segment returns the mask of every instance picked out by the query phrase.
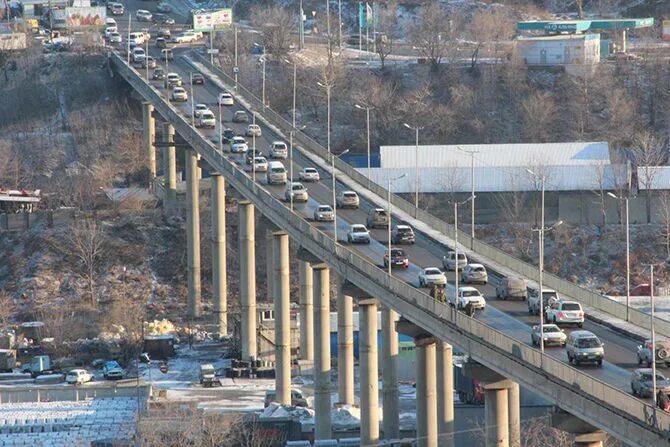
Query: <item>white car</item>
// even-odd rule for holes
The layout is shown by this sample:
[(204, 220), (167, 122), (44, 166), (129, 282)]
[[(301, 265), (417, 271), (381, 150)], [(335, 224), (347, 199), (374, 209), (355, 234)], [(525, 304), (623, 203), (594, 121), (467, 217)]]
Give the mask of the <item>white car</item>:
[(201, 112), (196, 122), (196, 127), (205, 128), (216, 128), (216, 117), (210, 110)]
[(333, 222), (335, 217), (333, 209), (330, 205), (319, 205), (314, 211), (314, 220), (318, 222)]
[(173, 101), (185, 102), (188, 101), (188, 95), (185, 89), (181, 87), (174, 87), (172, 91), (172, 93), (171, 97)]
[(132, 59), (134, 63), (138, 63), (142, 61), (146, 56), (144, 49), (140, 47), (137, 47), (132, 49)]
[(269, 156), (272, 158), (281, 158), (286, 159), (288, 156), (288, 149), (287, 144), (281, 141), (275, 141), (270, 145), (269, 152)]
[(285, 191), (285, 199), (287, 202), (291, 200), (291, 196), (294, 202), (298, 201), (307, 202), (309, 198), (307, 190), (303, 184), (298, 182), (291, 182), (287, 185), (287, 189)]
[(461, 274), (461, 280), (463, 283), (470, 284), (476, 283), (487, 284), (488, 282), (488, 276), (487, 272), (485, 268), (482, 264), (473, 263), (466, 265)]
[(190, 43), (198, 40), (199, 38), (197, 34), (191, 31), (188, 31), (184, 32), (174, 36), (171, 40), (175, 43)]
[(122, 43), (122, 39), (121, 35), (117, 32), (111, 32), (108, 38), (109, 42), (110, 43), (114, 44), (118, 44)]
[(244, 164), (244, 170), (250, 172), (267, 172), (268, 168), (268, 162), (266, 158), (258, 156), (260, 157), (254, 157), (253, 164)]
[(262, 133), (262, 131), (259, 125), (255, 124), (249, 124), (245, 133), (246, 137), (261, 137)]
[(218, 101), (219, 105), (226, 106), (230, 106), (234, 105), (234, 101), (233, 96), (229, 93), (225, 92), (223, 92), (219, 94)]
[(148, 22), (152, 21), (153, 16), (150, 11), (139, 9), (141, 10), (137, 10), (136, 15), (136, 19), (139, 21), (143, 21)]
[(342, 191), (337, 195), (336, 200), (336, 206), (339, 208), (359, 208), (360, 202), (359, 198), (356, 192), (352, 191)]
[(66, 375), (65, 379), (67, 383), (73, 384), (77, 385), (89, 382), (93, 380), (93, 376), (87, 370), (83, 369), (74, 369), (69, 371)]
[(166, 77), (166, 84), (169, 86), (177, 87), (181, 87), (182, 85), (182, 80), (179, 74), (175, 73), (168, 73)]
[[(564, 331), (554, 324), (543, 324), (543, 337), (545, 346), (555, 345), (564, 347), (566, 344), (567, 336)], [(531, 330), (531, 341), (533, 346), (540, 346), (540, 325), (534, 325)]]
[[(454, 271), (463, 269), (467, 265), (468, 261), (466, 256), (464, 252), (460, 252), (459, 251), (457, 255), (455, 251), (449, 251), (443, 258), (443, 266), (446, 270), (450, 271)], [(456, 256), (459, 256), (457, 261)]]
[(351, 225), (347, 234), (347, 241), (350, 243), (361, 243), (370, 244), (371, 240), (369, 232), (365, 225), (358, 224)]
[(206, 111), (210, 112), (210, 110), (206, 104), (199, 103), (194, 105), (194, 117), (199, 118), (202, 113)]
[(318, 170), (315, 168), (309, 167), (305, 167), (302, 171), (299, 172), (299, 177), (300, 181), (307, 182), (317, 182), (321, 179)]
[(454, 295), (449, 296), (449, 304), (455, 305), (457, 309), (464, 309), (468, 304), (468, 303), (472, 304), (473, 308), (482, 310), (485, 309), (486, 303), (484, 298), (481, 294), (476, 288), (467, 286), (465, 287), (459, 287), (457, 296), (454, 303)]
[(248, 146), (246, 141), (244, 137), (238, 136), (234, 136), (230, 144), (231, 150), (231, 152), (236, 153), (244, 153), (248, 150)]
[(108, 27), (116, 27), (117, 25), (117, 23), (115, 19), (110, 17), (107, 17), (105, 20), (105, 25)]
[(114, 33), (118, 33), (118, 30), (116, 26), (109, 26), (105, 29), (104, 33), (105, 37), (109, 39), (111, 34)]
[(545, 319), (547, 322), (551, 322), (555, 324), (576, 324), (581, 328), (584, 322), (584, 313), (580, 303), (575, 301), (569, 301), (558, 301), (553, 303), (545, 312)]
[(439, 268), (433, 267), (429, 267), (421, 270), (419, 274), (419, 283), (420, 287), (426, 287), (434, 284), (437, 285), (446, 285), (447, 281), (446, 276), (441, 272)]

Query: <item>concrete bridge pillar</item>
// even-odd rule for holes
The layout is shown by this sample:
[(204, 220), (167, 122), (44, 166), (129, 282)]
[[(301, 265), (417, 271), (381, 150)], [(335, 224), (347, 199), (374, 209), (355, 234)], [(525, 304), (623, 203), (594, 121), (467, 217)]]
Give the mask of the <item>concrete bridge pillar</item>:
[(360, 379), (361, 445), (377, 445), (379, 441), (379, 405), (378, 372), (377, 331), (377, 304), (375, 299), (364, 299), (359, 302), (359, 325)]
[(189, 318), (196, 318), (200, 316), (201, 287), (200, 268), (200, 230), (199, 207), (199, 181), (197, 175), (197, 154), (190, 149), (186, 154), (187, 209), (187, 221), (186, 225), (187, 239), (188, 279), (188, 314)]
[(487, 384), (484, 388), (485, 398), (485, 416), (486, 438), (486, 447), (509, 447), (509, 427), (508, 404), (508, 391), (509, 385), (505, 379), (504, 381)]
[(274, 277), (275, 271), (273, 264), (273, 230), (266, 230), (265, 238), (266, 258), (265, 256), (266, 264), (266, 273), (267, 295), (267, 301), (274, 302), (276, 296), (276, 292), (274, 288), (276, 284)]
[(291, 361), (290, 350), (291, 346), (290, 339), (290, 302), (289, 249), (289, 235), (283, 231), (273, 232), (273, 259), (275, 287), (274, 307), (275, 319), (275, 359), (276, 363), (275, 374), (276, 401), (280, 404), (291, 405)]
[(143, 139), (145, 149), (147, 156), (150, 174), (150, 183), (149, 188), (152, 193), (154, 190), (154, 183), (156, 176), (156, 153), (153, 145), (155, 140), (155, 120), (152, 114), (154, 110), (154, 106), (149, 102), (143, 102)]
[(508, 421), (509, 443), (510, 447), (521, 447), (520, 422), (521, 424), (520, 407), (520, 391), (519, 384), (510, 380), (508, 390)]
[[(163, 148), (164, 180), (164, 194), (163, 198), (164, 206), (168, 212), (171, 212), (175, 206), (176, 198), (176, 150), (175, 146), (166, 146)], [(163, 141), (166, 143), (174, 143), (174, 138), (175, 132), (174, 127), (168, 122), (163, 123)]]
[(423, 447), (437, 447), (438, 432), (437, 425), (437, 418), (436, 365), (436, 340), (432, 336), (426, 337), (415, 338), (416, 352), (416, 392), (417, 442), (418, 446)]
[(240, 284), (241, 316), (241, 351), (243, 360), (251, 360), (257, 358), (257, 341), (256, 337), (257, 329), (256, 292), (255, 239), (255, 206), (249, 201), (238, 201), (239, 227)]
[(382, 357), (383, 361), (382, 374), (382, 398), (383, 420), (383, 431), (384, 439), (399, 439), (399, 398), (397, 365), (398, 355), (398, 333), (396, 332), (395, 325), (399, 315), (385, 305), (382, 309)]
[(320, 264), (313, 267), (314, 277), (314, 325), (316, 342), (314, 372), (315, 392), (315, 440), (331, 439), (331, 407), (330, 384), (331, 361), (330, 350), (330, 270), (326, 264)]
[(454, 429), (453, 372), (453, 350), (451, 345), (443, 341), (438, 341), (436, 346), (437, 368), (437, 400), (438, 422), (438, 446), (443, 447), (454, 447), (454, 440), (453, 435)]
[(212, 240), (213, 295), (214, 301), (214, 310), (219, 334), (223, 336), (227, 335), (228, 331), (227, 322), (227, 284), (226, 227), (225, 184), (223, 176), (218, 173), (212, 173), (211, 196)]
[(604, 432), (596, 428), (575, 416), (556, 407), (555, 410), (551, 415), (551, 424), (553, 427), (575, 435), (574, 442), (574, 447), (602, 447), (606, 436)]
[(338, 353), (338, 395), (340, 404), (354, 405), (354, 351), (353, 328), (353, 300), (352, 296), (345, 294), (341, 287), (338, 287), (337, 306), (337, 311), (338, 329), (337, 333)]
[(309, 362), (314, 362), (314, 326), (313, 303), (313, 269), (308, 261), (299, 260), (299, 267), (300, 297), (300, 337), (300, 359)]

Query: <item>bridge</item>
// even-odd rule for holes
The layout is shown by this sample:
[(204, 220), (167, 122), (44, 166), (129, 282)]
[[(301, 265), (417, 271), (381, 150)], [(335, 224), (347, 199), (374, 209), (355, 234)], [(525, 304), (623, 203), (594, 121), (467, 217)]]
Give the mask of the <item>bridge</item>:
[[(333, 192), (329, 180), (309, 185), (310, 200), (304, 205), (283, 202), (283, 187), (267, 185), (261, 176), (243, 171), (244, 159), (220, 149), (217, 134), (192, 127), (190, 104), (179, 106), (166, 101), (166, 94), (115, 52), (109, 54), (110, 65), (144, 100), (144, 131), (152, 178), (155, 174), (155, 112), (165, 121), (163, 150), (165, 161), (164, 205), (169, 208), (176, 198), (176, 149), (171, 145), (176, 131), (191, 147), (186, 149), (188, 286), (189, 316), (200, 316), (199, 204), (198, 159), (212, 170), (212, 244), (214, 299), (221, 333), (226, 333), (225, 187), (230, 186), (247, 199), (239, 203), (240, 280), (242, 319), (242, 356), (247, 359), (256, 358), (255, 215), (257, 210), (281, 230), (274, 232), (267, 262), (273, 268), (269, 286), (274, 294), (276, 323), (277, 401), (290, 404), (289, 239), (299, 247), (302, 315), (306, 324), (301, 356), (315, 363), (315, 439), (330, 439), (330, 392), (329, 309), (331, 269), (344, 279), (338, 291), (338, 315), (344, 343), (338, 354), (338, 386), (340, 403), (353, 403), (353, 353), (348, 332), (353, 299), (358, 301), (360, 316), (361, 445), (375, 445), (398, 436), (398, 394), (395, 364), (397, 357), (396, 330), (415, 336), (417, 351), (417, 442), (424, 446), (453, 446), (453, 382), (451, 374), (451, 345), (456, 345), (484, 367), (479, 373), (486, 384), (486, 446), (519, 446), (519, 385), (532, 389), (567, 412), (566, 417), (556, 417), (556, 425), (576, 432), (576, 445), (602, 446), (603, 431), (630, 445), (660, 446), (669, 444), (670, 416), (628, 393), (630, 372), (622, 367), (624, 360), (606, 361), (602, 369), (577, 369), (567, 364), (563, 353), (548, 349), (543, 353), (529, 345), (529, 326), (504, 307), (489, 306), (475, 320), (431, 298), (416, 284), (419, 268), (438, 265), (448, 243), (443, 230), (453, 230), (443, 222), (391, 195), (394, 221), (410, 220), (419, 231), (408, 270), (391, 275), (378, 265), (386, 249), (382, 232), (373, 231), (373, 243), (361, 249), (344, 243), (342, 238), (349, 224), (364, 222), (364, 211), (386, 203), (387, 191), (338, 160), (263, 104), (240, 89), (233, 94), (238, 102), (253, 111), (263, 129), (263, 144), (292, 135), (295, 147), (289, 161), (293, 170), (308, 166), (319, 168), (324, 181), (334, 162), (337, 190), (355, 189), (361, 197), (361, 210), (338, 211), (337, 238), (332, 224), (317, 224), (310, 219), (315, 205), (332, 203)], [(205, 88), (196, 90), (194, 101), (215, 104), (222, 88), (233, 93), (232, 80), (195, 53), (184, 53), (169, 65), (186, 79), (190, 71), (200, 71), (209, 79)], [(545, 284), (594, 308), (646, 328), (650, 317), (607, 301), (598, 295), (551, 276)], [(475, 254), (530, 277), (536, 270), (476, 240), (462, 238)], [(599, 327), (593, 329), (620, 354), (631, 348), (634, 342)], [(382, 307), (382, 366), (377, 365), (377, 308)], [(383, 425), (380, 433), (377, 377), (381, 370)], [(668, 322), (658, 319), (657, 330), (670, 335)], [(223, 119), (230, 121), (231, 112), (225, 109)]]

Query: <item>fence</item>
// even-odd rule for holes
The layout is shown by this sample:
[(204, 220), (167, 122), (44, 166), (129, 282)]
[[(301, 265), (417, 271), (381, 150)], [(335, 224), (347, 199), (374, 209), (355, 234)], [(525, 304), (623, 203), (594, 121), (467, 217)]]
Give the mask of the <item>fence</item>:
[(117, 386), (99, 385), (75, 386), (37, 386), (33, 388), (26, 388), (25, 386), (15, 387), (4, 387), (0, 388), (0, 404), (27, 402), (45, 402), (68, 401), (77, 401), (95, 398), (118, 398), (122, 397), (137, 398), (144, 407), (151, 394), (151, 385), (143, 382), (139, 384), (130, 384)]

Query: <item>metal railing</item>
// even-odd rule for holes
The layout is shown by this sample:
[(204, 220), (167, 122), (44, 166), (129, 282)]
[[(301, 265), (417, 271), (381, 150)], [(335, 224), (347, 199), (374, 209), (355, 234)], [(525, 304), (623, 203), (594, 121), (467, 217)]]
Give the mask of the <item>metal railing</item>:
[[(556, 401), (558, 405), (596, 426), (603, 427), (620, 439), (634, 444), (665, 445), (670, 423), (670, 414), (655, 410), (652, 406), (616, 388), (541, 352), (520, 341), (450, 308), (407, 283), (389, 275), (369, 260), (336, 242), (329, 236), (292, 211), (228, 159), (188, 123), (173, 105), (165, 101), (160, 92), (142, 79), (135, 69), (129, 66), (118, 55), (112, 54), (112, 59), (119, 73), (147, 100), (152, 102), (159, 113), (174, 126), (176, 131), (211, 165), (220, 172), (231, 186), (254, 203), (264, 215), (278, 226), (288, 232), (292, 240), (319, 258), (324, 260), (341, 275), (438, 337), (449, 340), (467, 350), (475, 360), (511, 378), (535, 388), (548, 398)], [(550, 385), (561, 391), (553, 394), (547, 390)]]

